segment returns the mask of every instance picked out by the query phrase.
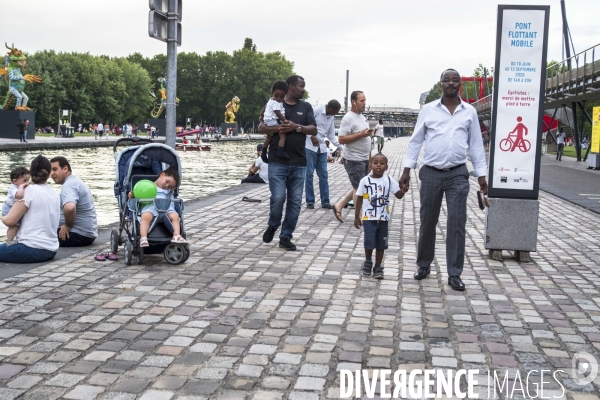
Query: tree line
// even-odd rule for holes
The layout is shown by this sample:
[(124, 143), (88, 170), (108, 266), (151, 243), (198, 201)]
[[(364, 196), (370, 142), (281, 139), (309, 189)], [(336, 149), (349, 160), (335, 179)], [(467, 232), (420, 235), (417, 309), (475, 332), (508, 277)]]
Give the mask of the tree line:
[[(28, 105), (36, 111), (36, 125), (41, 126), (56, 124), (59, 117), (59, 110), (69, 109), (73, 111), (73, 123), (87, 125), (101, 122), (110, 124), (137, 123), (147, 121), (154, 102), (160, 100), (158, 78), (166, 76), (166, 55), (160, 54), (150, 58), (137, 53), (124, 57), (94, 56), (87, 53), (57, 53), (51, 50), (44, 50), (28, 55), (27, 68), (22, 72), (42, 76), (42, 84), (26, 84), (25, 91), (30, 99)], [(258, 51), (251, 38), (246, 38), (243, 47), (232, 54), (223, 51), (207, 52), (204, 56), (193, 52), (178, 54), (177, 67), (177, 96), (180, 100), (177, 110), (177, 125), (185, 125), (187, 118), (191, 118), (193, 124), (200, 123), (219, 125), (224, 119), (225, 105), (235, 96), (239, 96), (241, 106), (235, 120), (247, 129), (257, 122), (261, 110), (271, 96), (270, 88), (274, 80), (284, 79), (293, 73), (294, 64), (279, 52), (264, 53)], [(0, 98), (8, 92), (8, 82), (0, 78)], [(150, 96), (151, 92), (156, 94), (157, 100)]]

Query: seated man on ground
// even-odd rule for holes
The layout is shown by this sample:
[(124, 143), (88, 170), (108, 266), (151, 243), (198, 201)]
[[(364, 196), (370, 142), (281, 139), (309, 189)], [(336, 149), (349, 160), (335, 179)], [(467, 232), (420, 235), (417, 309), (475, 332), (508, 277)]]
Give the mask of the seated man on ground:
[(268, 183), (268, 164), (262, 160), (261, 155), (263, 148), (263, 144), (258, 144), (256, 149), (257, 153), (257, 158), (249, 168), (249, 173), (246, 178), (242, 179), (241, 183)]
[(61, 208), (58, 235), (59, 243), (60, 247), (75, 247), (88, 246), (92, 244), (98, 235), (97, 220), (93, 196), (88, 186), (78, 177), (72, 174), (71, 166), (65, 157), (59, 156), (51, 159), (51, 177), (56, 184), (62, 185), (60, 197), (61, 201), (60, 204)]

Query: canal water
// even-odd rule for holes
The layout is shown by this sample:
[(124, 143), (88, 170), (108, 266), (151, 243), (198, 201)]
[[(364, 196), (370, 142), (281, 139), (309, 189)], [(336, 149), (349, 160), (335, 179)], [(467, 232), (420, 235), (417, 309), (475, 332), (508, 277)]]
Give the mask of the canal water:
[[(115, 160), (112, 147), (103, 147), (99, 148), (51, 149), (40, 151), (22, 151), (0, 152), (0, 171), (2, 171), (2, 180), (0, 184), (0, 204), (4, 203), (10, 183), (10, 171), (19, 165), (29, 168), (31, 161), (40, 153), (50, 159), (61, 154), (69, 160), (74, 174), (78, 176), (89, 186), (94, 197), (99, 226), (104, 226), (118, 221), (118, 205), (113, 189), (115, 178)], [(211, 151), (178, 151), (182, 164), (182, 181), (180, 191), (180, 199), (189, 200), (208, 195), (239, 184), (241, 179), (247, 175), (247, 169), (256, 157), (256, 141), (245, 141), (241, 142), (213, 142)], [(0, 223), (0, 241), (6, 241), (6, 227)], [(51, 178), (48, 183), (60, 193), (60, 185), (55, 185)]]

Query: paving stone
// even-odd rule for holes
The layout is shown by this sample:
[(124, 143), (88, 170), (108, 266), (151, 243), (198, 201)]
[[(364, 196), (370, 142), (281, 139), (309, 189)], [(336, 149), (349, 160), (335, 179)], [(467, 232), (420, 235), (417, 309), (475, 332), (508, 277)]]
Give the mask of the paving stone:
[(62, 373), (55, 376), (44, 383), (45, 385), (62, 387), (69, 388), (74, 386), (82, 380), (85, 379), (85, 375), (79, 375)]
[(263, 367), (252, 365), (241, 364), (238, 368), (235, 374), (239, 376), (243, 376), (259, 378), (261, 376), (264, 369)]
[(44, 379), (38, 376), (32, 375), (20, 375), (20, 376), (12, 380), (5, 385), (8, 387), (14, 389), (29, 389), (34, 386), (38, 383)]
[(95, 399), (99, 394), (105, 391), (104, 387), (85, 385), (78, 385), (71, 391), (65, 394), (64, 398), (68, 399), (87, 400)]
[(101, 400), (134, 400), (137, 396), (134, 394), (119, 392), (110, 392), (112, 393), (108, 393), (101, 397)]
[(65, 365), (64, 363), (56, 362), (39, 362), (31, 366), (27, 371), (28, 373), (41, 374), (52, 374)]
[(29, 365), (34, 364), (46, 356), (47, 355), (43, 353), (33, 352), (21, 352), (11, 360), (12, 363), (17, 364), (24, 364)]
[(120, 376), (119, 374), (114, 374), (104, 373), (100, 372), (93, 375), (92, 375), (88, 381), (91, 385), (100, 386), (109, 386), (113, 384)]
[(175, 394), (175, 393), (167, 391), (149, 390), (148, 389), (140, 398), (140, 400), (170, 400)]
[(25, 392), (25, 390), (17, 389), (4, 388), (0, 388), (0, 398), (4, 400), (11, 400), (15, 399)]
[(184, 386), (187, 380), (182, 377), (171, 377), (163, 376), (158, 379), (153, 385), (154, 388), (159, 389), (172, 390), (176, 390)]
[(22, 370), (26, 368), (27, 367), (22, 365), (8, 364), (1, 364), (0, 367), (0, 379), (7, 380), (11, 378), (22, 371)]
[(196, 380), (192, 380), (187, 386), (185, 390), (186, 394), (209, 395), (213, 393), (221, 386), (221, 382), (208, 381)]
[(146, 380), (138, 379), (124, 379), (112, 387), (114, 391), (130, 393), (140, 393), (147, 387), (150, 382)]

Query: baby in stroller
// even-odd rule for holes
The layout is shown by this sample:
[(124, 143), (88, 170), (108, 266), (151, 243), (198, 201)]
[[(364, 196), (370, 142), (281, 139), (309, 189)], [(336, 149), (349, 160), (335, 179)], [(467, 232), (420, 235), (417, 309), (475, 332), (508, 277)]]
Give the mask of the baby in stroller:
[[(150, 225), (154, 217), (162, 218), (162, 215), (166, 215), (173, 227), (173, 236), (171, 240), (172, 243), (187, 244), (187, 241), (180, 235), (180, 218), (174, 207), (174, 203), (170, 202), (170, 200), (173, 196), (173, 190), (179, 186), (180, 177), (177, 171), (173, 168), (168, 168), (162, 172), (154, 183), (157, 187), (157, 192), (156, 199), (169, 199), (169, 205), (166, 211), (160, 213), (156, 208), (155, 203), (151, 203), (144, 206), (141, 211), (141, 216), (139, 217), (140, 225), (140, 234), (139, 247), (149, 247), (149, 243), (147, 238)], [(131, 191), (127, 194), (129, 199), (133, 199), (133, 194)]]

